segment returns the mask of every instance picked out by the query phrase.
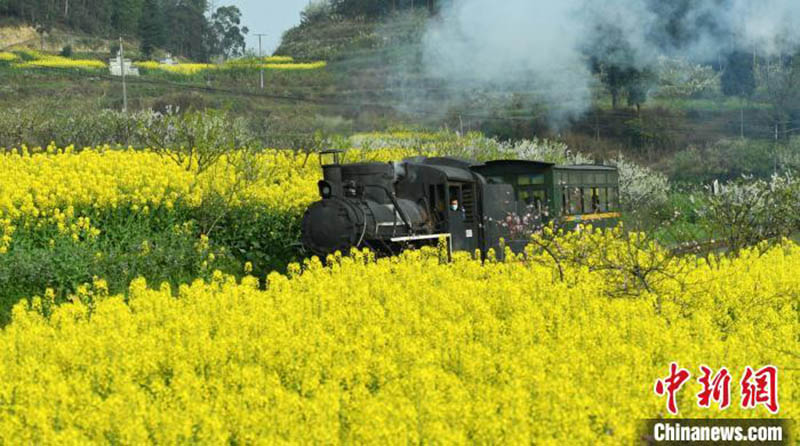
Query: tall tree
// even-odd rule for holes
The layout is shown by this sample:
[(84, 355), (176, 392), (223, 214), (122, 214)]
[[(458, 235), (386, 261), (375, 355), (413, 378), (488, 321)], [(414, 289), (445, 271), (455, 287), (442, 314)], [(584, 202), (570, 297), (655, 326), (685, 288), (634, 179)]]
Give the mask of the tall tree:
[(734, 51), (728, 54), (726, 65), (720, 80), (722, 93), (728, 96), (738, 96), (742, 100), (740, 103), (740, 137), (744, 139), (744, 100), (749, 98), (753, 95), (756, 85), (755, 81), (754, 64), (753, 57), (749, 54), (739, 51)]
[(134, 35), (139, 33), (139, 23), (144, 7), (143, 0), (111, 0), (111, 26), (121, 34), (128, 35)]
[(761, 64), (760, 69), (761, 73), (760, 78), (763, 82), (765, 93), (764, 99), (772, 106), (768, 113), (774, 124), (776, 138), (787, 138), (792, 131), (788, 127), (792, 113), (800, 108), (800, 52), (792, 56), (781, 55), (769, 63)]
[(225, 58), (242, 55), (246, 47), (245, 36), (249, 31), (247, 27), (241, 26), (241, 13), (237, 6), (219, 7), (212, 15), (209, 30), (209, 50), (212, 55), (219, 55)]
[(162, 0), (164, 4), (164, 14), (168, 27), (171, 31), (167, 36), (165, 45), (172, 53), (183, 55), (197, 61), (207, 61), (209, 56), (207, 45), (208, 21), (205, 15), (208, 5), (207, 0)]
[(755, 79), (753, 55), (739, 51), (732, 51), (727, 58), (727, 63), (721, 77), (721, 84), (722, 92), (728, 96), (738, 96), (744, 98), (749, 98), (755, 90)]
[(145, 0), (139, 24), (139, 35), (141, 44), (140, 51), (148, 58), (152, 56), (154, 50), (158, 47), (164, 45), (165, 37), (165, 33), (163, 18), (158, 0)]

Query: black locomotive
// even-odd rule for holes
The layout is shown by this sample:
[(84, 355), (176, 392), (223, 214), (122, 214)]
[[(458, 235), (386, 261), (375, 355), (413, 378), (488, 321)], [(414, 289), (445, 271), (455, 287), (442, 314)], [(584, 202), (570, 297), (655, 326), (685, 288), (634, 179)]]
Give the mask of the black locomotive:
[(564, 166), (541, 162), (520, 160), (502, 160), (478, 163), (447, 157), (413, 157), (398, 162), (340, 164), (340, 151), (328, 151), (323, 154), (323, 159), (333, 157), (332, 161), (322, 164), (324, 179), (318, 183), (321, 200), (312, 204), (305, 213), (302, 224), (302, 238), (304, 246), (315, 254), (323, 256), (339, 251), (346, 252), (353, 247), (368, 247), (380, 253), (395, 253), (410, 245), (436, 244), (441, 236), (448, 238), (451, 250), (480, 251), (485, 255), (489, 249), (499, 247), (501, 238), (516, 252), (524, 247), (525, 239), (515, 240), (511, 232), (520, 219), (545, 223), (555, 218), (566, 224), (590, 222), (596, 226), (614, 224), (618, 216), (618, 176), (616, 168), (602, 165), (574, 165)]

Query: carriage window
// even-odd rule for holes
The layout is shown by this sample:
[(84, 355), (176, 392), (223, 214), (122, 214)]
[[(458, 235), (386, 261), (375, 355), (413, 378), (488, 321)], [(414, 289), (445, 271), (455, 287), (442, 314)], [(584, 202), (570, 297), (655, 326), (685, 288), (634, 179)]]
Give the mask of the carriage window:
[(600, 211), (605, 212), (609, 211), (608, 205), (607, 188), (601, 188), (598, 190), (600, 205)]
[(618, 207), (618, 193), (617, 188), (613, 187), (608, 189), (608, 204), (609, 210), (616, 210)]
[(582, 189), (582, 195), (583, 213), (593, 213), (592, 204), (593, 203), (592, 196), (592, 188), (587, 187)]
[(533, 190), (532, 195), (533, 201), (529, 204), (534, 207), (537, 213), (540, 214), (547, 208), (547, 196), (546, 191), (542, 190)]
[(595, 213), (602, 211), (601, 204), (599, 188), (593, 187), (591, 190), (592, 195), (591, 198), (591, 204), (592, 212)]
[(461, 194), (461, 190), (460, 186), (450, 186), (448, 191), (449, 193), (449, 201), (458, 200), (460, 206), (462, 204)]
[(517, 180), (517, 185), (540, 185), (544, 184), (544, 174), (527, 174), (525, 175), (520, 175)]
[(545, 190), (528, 189), (524, 190), (521, 190), (519, 194), (519, 200), (524, 206), (529, 207), (535, 207), (538, 209), (542, 209), (546, 204), (547, 195)]
[(491, 176), (487, 178), (487, 182), (491, 184), (499, 184), (504, 183), (506, 182), (502, 176)]
[(444, 212), (446, 208), (446, 204), (445, 193), (444, 185), (441, 184), (433, 186), (430, 186), (431, 198), (433, 207), (440, 212)]
[(583, 207), (582, 202), (582, 198), (581, 189), (577, 187), (569, 187), (569, 214), (580, 214)]

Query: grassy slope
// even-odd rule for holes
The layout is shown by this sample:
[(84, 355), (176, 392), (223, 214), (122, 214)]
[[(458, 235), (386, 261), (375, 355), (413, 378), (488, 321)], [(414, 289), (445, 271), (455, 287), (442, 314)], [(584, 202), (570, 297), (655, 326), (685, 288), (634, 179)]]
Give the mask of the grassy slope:
[[(526, 119), (542, 111), (524, 101), (515, 105), (476, 101), (446, 105), (433, 94), (424, 95), (426, 110), (421, 110), (407, 99), (406, 80), (422, 76), (414, 68), (418, 54), (416, 43), (425, 25), (425, 15), (406, 14), (384, 23), (361, 21), (337, 21), (293, 28), (286, 33), (277, 54), (290, 55), (300, 60), (327, 60), (330, 66), (318, 72), (267, 72), (266, 91), (259, 90), (257, 73), (236, 76), (215, 74), (184, 77), (143, 72), (143, 78), (130, 80), (129, 97), (131, 108), (160, 108), (170, 103), (188, 107), (221, 107), (249, 117), (278, 118), (286, 121), (317, 116), (343, 118), (349, 130), (370, 130), (398, 126), (479, 130), (501, 138), (522, 138), (536, 136), (559, 137), (578, 150), (604, 158), (619, 151), (645, 164), (661, 166), (668, 164), (673, 154), (689, 146), (703, 146), (721, 139), (739, 136), (740, 104), (738, 100), (714, 97), (681, 99), (650, 98), (639, 114), (630, 107), (611, 108), (610, 99), (604, 91), (597, 91), (593, 110), (567, 128), (552, 130), (544, 118)], [(82, 73), (20, 72), (0, 66), (0, 107), (11, 108), (20, 106), (86, 112), (104, 108), (122, 108), (120, 81)], [(751, 102), (745, 105), (745, 134), (750, 137), (771, 138), (773, 133), (766, 123), (767, 104)], [(279, 99), (262, 94), (311, 98), (310, 102)], [(422, 88), (447, 88), (448, 84), (421, 82)], [(488, 116), (498, 117), (517, 116), (514, 120), (481, 117)], [(295, 131), (314, 131), (306, 126)], [(229, 94), (227, 90), (236, 90), (240, 94)]]

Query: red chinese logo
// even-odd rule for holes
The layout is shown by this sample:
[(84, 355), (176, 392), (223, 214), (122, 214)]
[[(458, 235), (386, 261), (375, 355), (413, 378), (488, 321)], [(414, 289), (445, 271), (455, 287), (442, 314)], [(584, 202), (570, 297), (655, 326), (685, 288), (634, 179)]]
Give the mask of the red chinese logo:
[[(777, 386), (778, 387), (777, 367), (769, 365), (755, 371), (749, 366), (745, 367), (740, 383), (741, 395), (741, 407), (745, 409), (753, 409), (761, 404), (775, 415), (779, 409)], [(731, 405), (730, 391), (731, 375), (726, 367), (721, 367), (716, 373), (709, 366), (700, 366), (701, 375), (697, 380), (703, 388), (696, 394), (698, 407), (709, 408), (715, 402), (722, 411)], [(656, 395), (661, 396), (667, 395), (667, 410), (675, 416), (678, 412), (676, 394), (692, 375), (688, 370), (680, 367), (674, 361), (670, 366), (670, 371), (668, 376), (656, 380), (654, 388)]]
[(777, 399), (777, 368), (773, 366), (766, 366), (755, 372), (748, 365), (740, 382), (742, 395), (741, 407), (748, 409), (753, 408), (762, 403), (771, 413), (775, 414), (778, 412), (779, 406)]
[(655, 384), (655, 393), (660, 396), (663, 396), (666, 392), (668, 395), (667, 408), (670, 413), (677, 414), (678, 410), (675, 395), (677, 392), (689, 378), (691, 375), (687, 369), (679, 369), (678, 364), (673, 362), (670, 366), (670, 375), (662, 379), (658, 379)]
[(712, 378), (712, 370), (706, 366), (701, 366), (700, 369), (703, 374), (697, 381), (704, 387), (697, 395), (699, 407), (709, 408), (712, 401), (718, 402), (720, 411), (730, 406), (730, 385), (731, 377), (727, 369), (723, 366)]

